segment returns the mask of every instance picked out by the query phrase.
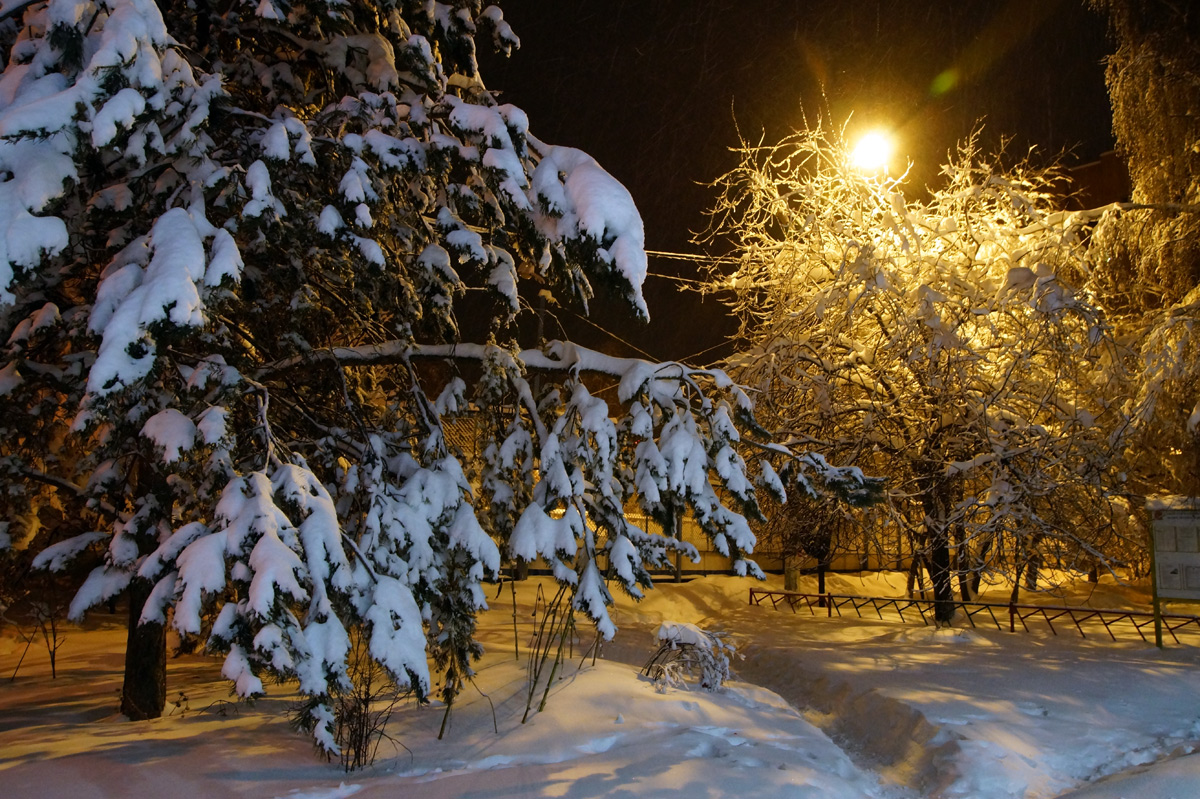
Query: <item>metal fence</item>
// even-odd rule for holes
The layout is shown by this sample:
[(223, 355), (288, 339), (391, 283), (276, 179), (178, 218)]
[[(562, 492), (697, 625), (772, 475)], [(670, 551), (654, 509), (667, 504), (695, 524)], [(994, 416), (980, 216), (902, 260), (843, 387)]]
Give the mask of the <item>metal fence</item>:
[[(1061, 606), (957, 601), (952, 604), (973, 629), (982, 625), (1001, 630), (1031, 632), (1031, 622), (1035, 627), (1044, 624), (1053, 634), (1058, 635), (1058, 626), (1075, 629), (1081, 637), (1087, 638), (1086, 627), (1096, 633), (1101, 629), (1115, 642), (1118, 632), (1136, 633), (1143, 642), (1148, 642), (1147, 629), (1153, 637), (1155, 620), (1153, 612)], [(749, 588), (749, 603), (753, 606), (771, 605), (776, 611), (785, 605), (795, 613), (806, 608), (812, 615), (864, 617), (864, 610), (881, 620), (898, 617), (901, 622), (934, 624), (934, 600), (918, 598), (886, 598), (831, 594), (812, 594)], [(1200, 644), (1200, 616), (1160, 613), (1161, 629), (1177, 643)], [(1192, 640), (1180, 641), (1179, 632), (1194, 632), (1199, 636)]]

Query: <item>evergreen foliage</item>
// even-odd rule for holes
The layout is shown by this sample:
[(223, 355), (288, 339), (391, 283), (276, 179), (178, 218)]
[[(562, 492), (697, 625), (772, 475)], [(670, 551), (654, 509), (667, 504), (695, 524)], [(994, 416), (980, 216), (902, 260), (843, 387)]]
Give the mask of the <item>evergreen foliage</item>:
[[(267, 0), (230, 2), (42, 0), (9, 8), (0, 89), (0, 397), (0, 475), (5, 544), (43, 549), (37, 564), (60, 569), (75, 554), (103, 547), (103, 558), (74, 597), (72, 617), (123, 592), (134, 598), (129, 636), (161, 653), (164, 624), (225, 654), (224, 674), (244, 698), (263, 693), (267, 679), (295, 679), (308, 697), (301, 721), (324, 751), (337, 753), (356, 672), (347, 665), (363, 645), (397, 688), (454, 703), (480, 651), (473, 625), (504, 559), (546, 558), (582, 613), (611, 638), (609, 583), (637, 596), (681, 541), (639, 529), (625, 516), (632, 502), (663, 521), (690, 510), (718, 547), (750, 574), (756, 492), (742, 456), (753, 428), (747, 396), (721, 372), (607, 357), (565, 343), (521, 350), (515, 325), (538, 293), (585, 310), (596, 285), (615, 290), (641, 316), (645, 258), (641, 221), (627, 192), (585, 153), (539, 142), (520, 108), (498, 103), (477, 74), (476, 45), (512, 50), (519, 43), (498, 8), (478, 2)], [(862, 475), (807, 456), (795, 460), (801, 486), (827, 482), (852, 493)], [(465, 413), (476, 422), (482, 459), (476, 464), (456, 448), (446, 426)], [(38, 529), (50, 506), (68, 502), (78, 529)], [(596, 396), (586, 379), (595, 373), (620, 382), (616, 400)], [(761, 446), (765, 481), (793, 453)], [(128, 704), (150, 716), (161, 690)], [(531, 369), (546, 375), (535, 396)]]

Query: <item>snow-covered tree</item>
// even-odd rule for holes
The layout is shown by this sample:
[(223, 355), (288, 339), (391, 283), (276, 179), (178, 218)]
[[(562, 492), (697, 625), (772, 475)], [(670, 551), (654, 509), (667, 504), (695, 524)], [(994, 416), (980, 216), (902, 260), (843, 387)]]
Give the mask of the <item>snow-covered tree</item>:
[(1134, 464), (1142, 492), (1200, 493), (1200, 348), (1193, 333), (1200, 315), (1200, 117), (1194, 111), (1200, 100), (1200, 17), (1193, 5), (1159, 0), (1090, 0), (1092, 5), (1107, 16), (1116, 50), (1108, 60), (1106, 72), (1117, 148), (1129, 167), (1133, 202), (1113, 206), (1101, 220), (1092, 243), (1096, 290), (1115, 313), (1129, 338), (1140, 345), (1143, 365), (1136, 414), (1141, 437), (1134, 452)]
[[(813, 128), (770, 147), (744, 146), (741, 166), (723, 178), (711, 236), (731, 238), (741, 260), (731, 275), (714, 274), (712, 288), (729, 291), (747, 344), (731, 361), (731, 374), (759, 392), (758, 419), (778, 435), (889, 479), (884, 511), (867, 515), (867, 523), (905, 530), (930, 572), (941, 621), (952, 613), (952, 573), (1005, 568), (1012, 577), (1041, 556), (1078, 568), (1118, 553), (1105, 513), (1125, 419), (1112, 376), (1119, 374), (1120, 358), (1101, 310), (1080, 287), (1085, 276), (1084, 221), (1054, 210), (1047, 177), (1023, 166), (1006, 171), (983, 161), (969, 141), (944, 171), (945, 185), (923, 202), (907, 198), (902, 178), (869, 174), (852, 167), (839, 132)], [(1081, 492), (1089, 502), (1067, 502), (1064, 498)]]
[[(124, 592), (130, 600), (130, 629), (122, 710), (132, 717), (156, 716), (164, 702), (163, 632), (167, 624), (225, 654), (224, 671), (242, 697), (263, 693), (265, 677), (294, 678), (309, 698), (303, 721), (326, 751), (337, 749), (334, 699), (353, 688), (347, 653), (362, 643), (400, 688), (429, 693), (433, 661), (448, 706), (471, 674), (475, 617), (503, 558), (546, 558), (580, 610), (610, 637), (610, 582), (635, 595), (649, 582), (647, 567), (684, 544), (631, 525), (624, 510), (634, 500), (656, 516), (691, 510), (719, 548), (749, 573), (755, 493), (743, 456), (749, 401), (722, 372), (601, 356), (565, 343), (521, 350), (514, 323), (539, 292), (586, 310), (595, 283), (616, 292), (644, 317), (641, 285), (646, 267), (641, 220), (627, 191), (584, 152), (539, 142), (520, 108), (499, 104), (481, 81), (474, 56), (477, 43), (507, 51), (519, 44), (499, 9), (479, 2), (244, 0), (224, 4), (111, 0), (39, 0), (5, 6), (4, 70), (0, 82), (0, 334), (2, 508), (7, 521), (38, 517), (50, 494), (76, 503), (82, 530), (59, 530), (37, 563), (56, 569), (87, 548), (104, 547), (104, 560), (78, 590), (71, 615)], [(478, 421), (482, 461), (470, 463), (452, 445), (445, 423), (469, 410)], [(853, 489), (861, 476), (804, 456), (800, 471)], [(786, 451), (773, 446), (753, 471), (768, 487)], [(588, 387), (594, 373), (620, 380), (619, 397), (606, 402)], [(529, 370), (547, 373), (535, 397)]]
[(1113, 112), (1113, 130), (1119, 150), (1130, 171), (1133, 204), (1148, 207), (1117, 209), (1104, 226), (1106, 233), (1120, 241), (1110, 241), (1103, 254), (1101, 277), (1107, 283), (1113, 306), (1136, 311), (1159, 308), (1180, 302), (1200, 281), (1200, 220), (1195, 211), (1200, 202), (1200, 118), (1184, 109), (1194, 109), (1200, 101), (1200, 33), (1195, 8), (1169, 0), (1090, 0), (1090, 4), (1107, 17), (1116, 49), (1107, 61), (1106, 76)]

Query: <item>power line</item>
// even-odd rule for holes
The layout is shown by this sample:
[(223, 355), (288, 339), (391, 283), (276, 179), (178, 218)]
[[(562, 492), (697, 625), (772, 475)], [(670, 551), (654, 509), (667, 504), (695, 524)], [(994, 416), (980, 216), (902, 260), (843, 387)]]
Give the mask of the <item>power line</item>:
[[(695, 253), (678, 253), (665, 251), (645, 250), (646, 254), (651, 257), (702, 264), (711, 266), (722, 265), (736, 265), (742, 263), (739, 258), (732, 256), (712, 256)], [(662, 273), (648, 271), (647, 276), (674, 281), (680, 283), (698, 286), (711, 290), (721, 290), (710, 281), (701, 280)]]
[[(710, 256), (692, 253), (675, 253), (663, 251), (646, 250), (647, 255), (660, 258), (700, 263), (719, 264), (739, 264), (741, 259), (730, 256)], [(662, 360), (583, 315), (568, 311), (577, 319), (606, 335), (635, 352), (655, 362)], [(722, 290), (707, 281), (648, 271), (647, 276), (707, 287), (711, 290)], [(682, 363), (732, 343), (732, 340), (725, 340), (683, 358), (672, 360)]]
[[(734, 340), (729, 338), (712, 346), (706, 348), (700, 351), (676, 360), (677, 362), (686, 363), (699, 356), (728, 345), (734, 345)], [(705, 369), (714, 365), (710, 363)]]
[(593, 321), (587, 317), (572, 311), (568, 311), (579, 320), (595, 328), (636, 352), (655, 362), (662, 360), (633, 344)]
[(700, 286), (710, 286), (710, 282), (695, 279), (685, 278), (673, 275), (648, 271), (646, 276), (670, 280), (682, 283), (699, 285)]
[(627, 347), (654, 362), (665, 362), (688, 363), (694, 358), (725, 346), (734, 344), (733, 339), (727, 339), (704, 349), (681, 358), (671, 359), (667, 361), (648, 352), (600, 325), (585, 316), (571, 311), (572, 315), (581, 321), (589, 325)]
[(645, 250), (647, 255), (666, 259), (695, 262), (717, 264), (736, 264), (740, 263), (740, 259), (733, 256), (713, 256), (695, 253), (678, 253), (663, 251)]

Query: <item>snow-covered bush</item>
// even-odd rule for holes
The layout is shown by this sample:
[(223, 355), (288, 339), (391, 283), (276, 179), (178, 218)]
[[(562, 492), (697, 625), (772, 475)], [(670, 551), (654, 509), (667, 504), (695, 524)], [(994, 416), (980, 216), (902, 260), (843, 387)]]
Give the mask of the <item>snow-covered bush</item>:
[[(396, 686), (424, 697), (436, 682), (448, 707), (472, 675), (476, 615), (504, 559), (547, 558), (577, 608), (610, 637), (611, 582), (636, 595), (649, 583), (647, 568), (686, 544), (636, 528), (624, 515), (630, 501), (664, 519), (690, 509), (719, 548), (750, 574), (756, 495), (741, 453), (752, 449), (748, 396), (722, 372), (608, 357), (565, 343), (521, 347), (516, 323), (539, 293), (585, 311), (597, 280), (626, 300), (632, 316), (646, 316), (640, 288), (647, 269), (641, 221), (628, 192), (585, 153), (537, 140), (522, 110), (496, 101), (477, 74), (476, 42), (509, 51), (519, 44), (499, 9), (473, 0), (416, 3), (243, 0), (217, 6), (176, 4), (166, 18), (152, 0), (41, 0), (8, 10), (21, 24), (0, 80), (0, 371), (0, 477), (4, 518), (40, 512), (48, 492), (74, 501), (87, 524), (76, 544), (104, 551), (72, 603), (72, 616), (123, 592), (130, 598), (130, 661), (142, 668), (124, 687), (128, 715), (154, 715), (163, 705), (162, 628), (206, 639), (241, 697), (261, 694), (269, 679), (295, 679), (310, 698), (304, 723), (327, 752), (338, 750), (336, 698), (355, 687), (347, 662), (354, 641), (362, 641)], [(445, 426), (469, 411), (477, 432), (478, 464), (457, 449)], [(855, 485), (862, 475), (802, 457), (807, 475)], [(588, 381), (598, 374), (621, 383), (615, 399), (593, 396)], [(766, 481), (789, 451), (759, 446)]]
[(696, 679), (701, 688), (710, 691), (721, 691), (725, 682), (730, 678), (730, 659), (737, 656), (736, 648), (727, 641), (727, 633), (702, 629), (691, 623), (668, 622), (661, 623), (656, 635), (658, 647), (642, 671), (654, 682), (656, 690), (662, 692), (672, 687), (685, 688), (685, 677)]

